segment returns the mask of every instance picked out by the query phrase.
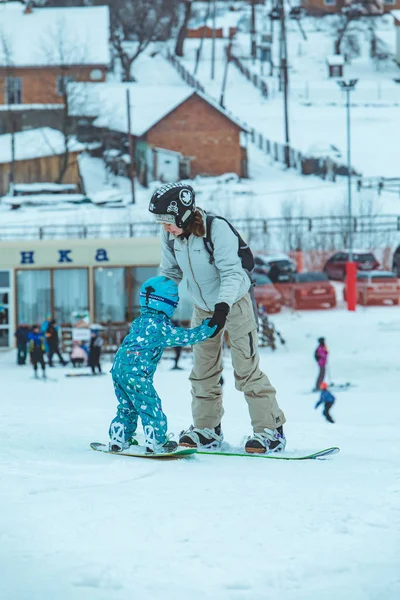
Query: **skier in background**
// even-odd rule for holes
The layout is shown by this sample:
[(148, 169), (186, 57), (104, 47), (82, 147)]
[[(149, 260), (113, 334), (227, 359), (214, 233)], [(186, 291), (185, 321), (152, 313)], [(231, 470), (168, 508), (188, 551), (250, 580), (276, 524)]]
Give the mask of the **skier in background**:
[(17, 346), (17, 365), (25, 365), (26, 363), (27, 354), (28, 350), (27, 346), (29, 333), (29, 326), (25, 323), (21, 323), (17, 328), (14, 335), (15, 335)]
[(40, 330), (39, 325), (34, 325), (31, 332), (28, 336), (30, 358), (34, 371), (34, 376), (37, 380), (38, 376), (37, 369), (38, 371), (38, 364), (40, 364), (42, 369), (42, 375), (45, 380), (46, 376), (45, 365), (44, 359), (45, 349), (44, 334)]
[(58, 357), (60, 362), (64, 367), (67, 364), (60, 352), (59, 329), (56, 323), (56, 319), (52, 319), (49, 324), (45, 334), (45, 338), (47, 343), (48, 351), (48, 363), (49, 367), (53, 367), (53, 356), (55, 353)]
[(315, 409), (322, 404), (324, 404), (323, 414), (328, 422), (333, 423), (335, 422), (330, 414), (330, 410), (335, 402), (335, 397), (328, 389), (328, 385), (325, 381), (320, 384), (321, 394), (320, 398), (316, 404)]
[(98, 330), (92, 330), (88, 358), (88, 364), (92, 370), (92, 374), (95, 376), (97, 367), (99, 375), (102, 372), (100, 362), (101, 350), (104, 342), (102, 338), (98, 334)]
[(324, 336), (323, 337), (318, 338), (318, 346), (314, 353), (314, 357), (319, 367), (319, 371), (315, 387), (313, 391), (315, 392), (320, 390), (321, 383), (324, 381), (326, 371), (326, 367), (328, 359), (328, 349), (326, 345)]
[(153, 385), (153, 377), (165, 347), (187, 346), (199, 343), (214, 334), (216, 328), (208, 325), (209, 320), (205, 320), (201, 325), (192, 329), (186, 329), (174, 326), (170, 319), (179, 301), (178, 287), (170, 278), (159, 276), (150, 279), (143, 283), (140, 294), (140, 315), (132, 322), (129, 333), (124, 339), (115, 357), (111, 372), (116, 396), (119, 402), (116, 416), (110, 424), (109, 433), (110, 440), (109, 447), (111, 451), (121, 451), (136, 443), (135, 436), (139, 416), (143, 427), (147, 452), (163, 453), (175, 451), (178, 444), (167, 437), (167, 418), (162, 409), (161, 401)]

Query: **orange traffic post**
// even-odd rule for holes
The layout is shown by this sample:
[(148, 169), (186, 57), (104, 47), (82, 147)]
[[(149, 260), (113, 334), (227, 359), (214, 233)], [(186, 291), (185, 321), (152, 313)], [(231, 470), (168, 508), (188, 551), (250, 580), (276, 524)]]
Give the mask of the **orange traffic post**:
[(346, 287), (347, 307), (349, 311), (355, 311), (356, 309), (357, 291), (356, 287), (357, 283), (357, 267), (355, 262), (346, 262)]

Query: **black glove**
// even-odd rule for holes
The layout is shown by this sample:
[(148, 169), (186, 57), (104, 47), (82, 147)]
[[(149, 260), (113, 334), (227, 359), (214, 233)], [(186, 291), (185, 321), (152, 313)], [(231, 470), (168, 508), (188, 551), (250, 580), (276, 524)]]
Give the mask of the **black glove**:
[(228, 304), (223, 302), (215, 305), (214, 313), (208, 324), (209, 328), (210, 327), (218, 326), (217, 327), (211, 338), (215, 337), (223, 328), (226, 322), (227, 316), (229, 313), (230, 308)]

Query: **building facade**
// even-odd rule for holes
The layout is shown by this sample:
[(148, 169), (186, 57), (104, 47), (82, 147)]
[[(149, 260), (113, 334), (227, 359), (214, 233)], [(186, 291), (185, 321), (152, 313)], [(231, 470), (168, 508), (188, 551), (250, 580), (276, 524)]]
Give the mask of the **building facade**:
[[(349, 8), (352, 4), (358, 9), (363, 10), (362, 3), (351, 0), (302, 0), (301, 5), (307, 12), (308, 14), (316, 16), (322, 16), (330, 14), (336, 14), (341, 12), (344, 7)], [(392, 10), (400, 8), (400, 0), (376, 0), (365, 5), (364, 9), (366, 15), (370, 15), (372, 16), (391, 12)]]
[(157, 274), (161, 256), (160, 237), (140, 237), (142, 238), (107, 239), (25, 240), (0, 243), (0, 348), (12, 347), (14, 343), (14, 333), (18, 323), (41, 324), (49, 314), (63, 327), (70, 327), (73, 320), (73, 313), (88, 312), (91, 323), (126, 326), (139, 312), (139, 290), (145, 280)]

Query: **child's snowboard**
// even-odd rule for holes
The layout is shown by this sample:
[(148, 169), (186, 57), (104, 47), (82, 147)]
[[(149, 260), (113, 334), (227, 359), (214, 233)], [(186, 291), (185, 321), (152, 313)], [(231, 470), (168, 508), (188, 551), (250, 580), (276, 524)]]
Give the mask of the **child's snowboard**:
[(184, 458), (197, 453), (197, 448), (188, 448), (178, 447), (178, 449), (173, 452), (156, 454), (157, 453), (146, 453), (144, 446), (131, 446), (128, 450), (120, 452), (113, 452), (108, 449), (108, 445), (100, 443), (94, 442), (89, 445), (93, 450), (111, 454), (118, 455), (140, 458), (167, 460), (174, 460)]

